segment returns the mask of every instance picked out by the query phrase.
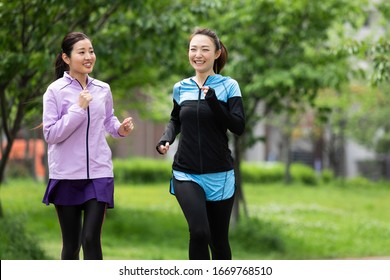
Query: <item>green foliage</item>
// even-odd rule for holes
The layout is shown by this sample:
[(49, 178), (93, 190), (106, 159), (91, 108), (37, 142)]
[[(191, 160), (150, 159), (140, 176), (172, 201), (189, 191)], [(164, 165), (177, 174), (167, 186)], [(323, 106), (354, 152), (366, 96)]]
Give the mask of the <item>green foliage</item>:
[[(283, 163), (279, 162), (267, 162), (263, 163), (259, 162), (256, 163), (252, 162), (242, 162), (241, 167), (242, 179), (244, 183), (253, 183), (262, 184), (275, 183), (279, 183), (283, 182), (284, 178), (285, 167)], [(299, 163), (293, 163), (291, 166), (291, 173), (292, 179), (294, 183), (302, 183), (306, 185), (315, 185), (319, 182), (314, 169), (306, 165)]]
[(380, 33), (381, 31), (381, 36), (373, 42), (368, 44), (368, 48), (360, 50), (364, 52), (368, 59), (372, 62), (374, 70), (372, 74), (371, 81), (373, 85), (377, 86), (383, 83), (390, 83), (390, 33), (389, 29), (390, 25), (388, 20), (390, 15), (390, 5), (388, 1), (378, 1), (375, 5), (378, 11), (377, 15), (378, 29)]
[[(359, 39), (351, 38), (343, 42), (338, 42), (336, 49), (341, 48), (339, 52), (348, 54), (354, 57), (355, 64), (359, 64), (364, 66), (355, 68), (357, 73), (353, 77), (359, 81), (351, 85), (348, 89), (344, 88), (333, 101), (327, 99), (327, 103), (336, 101), (332, 117), (332, 128), (337, 134), (339, 131), (338, 124), (344, 123), (346, 135), (363, 146), (376, 152), (381, 155), (389, 154), (390, 150), (390, 129), (388, 123), (389, 116), (388, 112), (389, 98), (388, 89), (390, 78), (390, 46), (389, 19), (390, 4), (386, 1), (373, 1), (371, 7), (367, 9), (369, 16), (366, 22), (366, 27), (371, 29), (363, 36), (358, 36)], [(366, 83), (366, 77), (371, 81)]]
[(126, 160), (114, 159), (113, 163), (114, 165), (114, 174), (116, 182), (125, 183), (143, 183), (160, 182), (169, 181), (172, 173), (171, 168), (171, 163), (167, 161), (161, 160), (135, 158)]
[(390, 38), (389, 40), (390, 35), (388, 35), (388, 38), (382, 38), (374, 45), (372, 47), (370, 51), (370, 55), (372, 59), (373, 65), (375, 70), (372, 76), (372, 82), (375, 86), (386, 81), (390, 83)]
[(366, 178), (364, 177), (358, 176), (356, 177), (347, 179), (343, 184), (344, 184), (349, 187), (358, 188), (371, 188), (376, 185), (375, 184), (373, 181)]
[[(265, 0), (259, 1), (246, 0), (234, 2), (230, 1), (226, 6), (226, 10), (218, 24), (218, 29), (222, 35), (221, 40), (227, 42), (230, 47), (231, 60), (227, 69), (239, 82), (244, 94), (244, 102), (248, 123), (248, 129), (247, 134), (252, 135), (252, 131), (262, 112), (255, 110), (260, 102), (265, 104), (266, 114), (271, 111), (276, 112), (288, 110), (299, 110), (299, 104), (308, 104), (312, 106), (319, 88), (336, 87), (346, 81), (348, 72), (345, 62), (347, 56), (335, 56), (329, 49), (329, 31), (338, 23), (350, 22), (354, 24), (361, 21), (365, 1), (340, 1), (336, 0), (320, 1), (309, 1), (303, 0), (291, 2), (286, 0), (278, 1)], [(246, 32), (230, 32), (238, 29)], [(246, 140), (251, 141), (249, 135)]]
[(260, 162), (256, 163), (252, 162), (241, 162), (241, 174), (243, 182), (263, 184), (268, 183), (282, 182), (284, 174), (284, 164), (277, 162), (266, 162), (262, 163)]
[(25, 227), (25, 223), (17, 217), (12, 217), (8, 218), (0, 218), (0, 260), (40, 260), (47, 259), (45, 253), (39, 245), (36, 238), (27, 233)]
[[(129, 184), (134, 183), (145, 183), (168, 182), (172, 175), (172, 162), (165, 160), (137, 158), (132, 158), (128, 159), (113, 159), (115, 178), (116, 182)], [(243, 162), (241, 165), (242, 179), (244, 183), (255, 183), (262, 184), (283, 182), (284, 170), (284, 164), (277, 162), (270, 162), (266, 163), (256, 162)], [(292, 177), (294, 182), (301, 183), (308, 185), (315, 185), (319, 182), (313, 168), (299, 163), (294, 163), (292, 166)]]
[(335, 177), (334, 176), (334, 172), (332, 170), (328, 169), (325, 169), (321, 171), (321, 178), (322, 182), (326, 184), (331, 182), (333, 181)]
[(294, 163), (291, 167), (291, 173), (293, 181), (294, 182), (303, 183), (304, 185), (308, 185), (313, 186), (318, 184), (318, 178), (313, 168), (310, 167), (304, 164), (298, 163)]
[(345, 95), (348, 95), (348, 107), (341, 107), (341, 114), (348, 119), (346, 130), (347, 135), (363, 146), (373, 150), (380, 154), (385, 154), (390, 152), (390, 128), (388, 121), (390, 117), (389, 114), (390, 96), (387, 92), (386, 86), (389, 84), (383, 83), (384, 84), (374, 89), (361, 85), (356, 85), (349, 90), (345, 91)]

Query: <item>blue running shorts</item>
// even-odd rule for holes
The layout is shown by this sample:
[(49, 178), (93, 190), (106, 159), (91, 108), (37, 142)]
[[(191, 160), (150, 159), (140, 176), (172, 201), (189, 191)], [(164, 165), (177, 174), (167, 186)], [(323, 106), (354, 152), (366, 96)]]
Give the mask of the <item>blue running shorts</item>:
[[(235, 177), (234, 170), (230, 170), (225, 172), (221, 172), (204, 174), (192, 174), (186, 173), (179, 171), (173, 170), (173, 175), (176, 180), (181, 181), (192, 181), (196, 183), (204, 190), (206, 197), (206, 201), (219, 201), (228, 199), (232, 197), (235, 191)], [(170, 189), (170, 193), (174, 195), (174, 187), (171, 179)]]

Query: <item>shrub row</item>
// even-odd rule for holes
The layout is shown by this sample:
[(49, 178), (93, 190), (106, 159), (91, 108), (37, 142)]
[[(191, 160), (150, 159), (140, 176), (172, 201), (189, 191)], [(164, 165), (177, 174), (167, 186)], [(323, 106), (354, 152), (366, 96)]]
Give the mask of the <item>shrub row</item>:
[(127, 160), (115, 159), (113, 160), (114, 170), (115, 182), (120, 183), (148, 183), (161, 182), (168, 181), (171, 176), (171, 162), (164, 160), (158, 160), (143, 158), (137, 158), (133, 159), (125, 159)]
[[(171, 177), (172, 172), (171, 169), (172, 162), (169, 160), (162, 160), (137, 158), (135, 159), (114, 159), (114, 172), (117, 183), (145, 183), (164, 182), (168, 181)], [(243, 162), (241, 165), (242, 178), (243, 182), (254, 183), (277, 183), (283, 182), (285, 170), (283, 163), (273, 162)], [(291, 165), (291, 176), (292, 182), (302, 183), (308, 185), (315, 185), (321, 181), (326, 182), (333, 180), (333, 175), (330, 171), (325, 170), (320, 177), (316, 173), (313, 168), (303, 164), (297, 163)]]
[[(245, 162), (241, 164), (241, 169), (243, 182), (256, 183), (279, 183), (284, 181), (285, 172), (285, 164), (278, 162)], [(321, 180), (314, 170), (314, 169), (306, 165), (299, 163), (292, 163), (290, 170), (291, 182), (296, 183), (294, 182), (301, 183), (308, 185), (315, 185)]]

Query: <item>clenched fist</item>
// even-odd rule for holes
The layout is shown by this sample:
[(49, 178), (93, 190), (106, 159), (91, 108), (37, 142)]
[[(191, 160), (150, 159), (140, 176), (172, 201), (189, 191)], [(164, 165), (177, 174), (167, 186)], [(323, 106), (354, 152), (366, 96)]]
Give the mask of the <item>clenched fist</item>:
[(134, 129), (134, 125), (132, 117), (127, 117), (129, 118), (125, 118), (123, 122), (121, 124), (119, 128), (118, 133), (122, 136), (126, 136)]
[(93, 99), (91, 94), (90, 94), (88, 90), (84, 89), (84, 90), (80, 92), (79, 99), (79, 105), (81, 108), (86, 109), (89, 105), (90, 101)]

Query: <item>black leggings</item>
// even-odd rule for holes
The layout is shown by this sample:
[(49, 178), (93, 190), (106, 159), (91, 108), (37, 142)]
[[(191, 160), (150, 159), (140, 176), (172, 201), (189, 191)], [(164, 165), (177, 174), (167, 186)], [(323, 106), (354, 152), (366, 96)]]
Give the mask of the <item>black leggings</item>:
[[(106, 211), (106, 203), (99, 202), (95, 199), (92, 199), (81, 205), (69, 206), (65, 206), (55, 205), (61, 229), (63, 245), (61, 256), (61, 260), (78, 260), (81, 245), (83, 249), (83, 255), (85, 260), (102, 260), (101, 235), (102, 226), (103, 224)], [(82, 217), (82, 213), (84, 210), (84, 217)]]
[(212, 259), (217, 260), (230, 260), (232, 256), (228, 238), (230, 218), (234, 200), (234, 196), (226, 200), (218, 201), (207, 201), (203, 189), (196, 183), (189, 181), (179, 181), (173, 178), (175, 195), (187, 221), (190, 235), (189, 246), (189, 260), (210, 260), (209, 247), (211, 251)]

